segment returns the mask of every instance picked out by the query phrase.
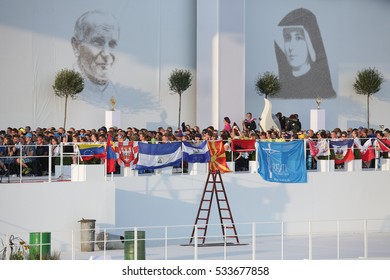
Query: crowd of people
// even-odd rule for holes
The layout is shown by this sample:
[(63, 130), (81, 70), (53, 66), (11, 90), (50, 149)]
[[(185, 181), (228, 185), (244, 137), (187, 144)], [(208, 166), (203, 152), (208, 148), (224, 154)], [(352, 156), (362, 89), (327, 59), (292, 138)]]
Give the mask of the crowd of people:
[[(223, 129), (219, 130), (211, 126), (201, 129), (197, 126), (191, 126), (183, 122), (178, 129), (159, 127), (155, 130), (149, 130), (144, 128), (128, 127), (126, 129), (114, 127), (94, 129), (76, 129), (72, 127), (66, 130), (62, 127), (57, 128), (53, 127), (44, 128), (38, 127), (33, 131), (30, 126), (15, 128), (9, 127), (5, 130), (0, 130), (0, 172), (4, 173), (11, 172), (18, 175), (21, 170), (24, 175), (44, 176), (48, 174), (48, 156), (50, 147), (53, 158), (52, 164), (58, 164), (58, 158), (60, 153), (59, 144), (64, 142), (64, 152), (74, 152), (74, 143), (106, 143), (109, 134), (113, 142), (141, 141), (151, 143), (165, 143), (175, 141), (190, 141), (195, 143), (212, 140), (223, 140), (228, 162), (232, 160), (236, 162), (236, 171), (248, 170), (248, 160), (255, 160), (255, 153), (233, 153), (231, 147), (231, 139), (250, 139), (262, 141), (273, 141), (277, 142), (292, 141), (298, 139), (310, 139), (317, 142), (323, 139), (344, 139), (351, 138), (358, 139), (362, 146), (369, 138), (383, 138), (390, 139), (389, 129), (377, 130), (360, 127), (343, 130), (335, 128), (331, 131), (325, 129), (316, 132), (311, 129), (303, 130), (297, 114), (291, 114), (288, 118), (279, 113), (275, 114), (281, 124), (279, 128), (263, 130), (249, 111), (239, 126), (231, 121), (229, 117), (225, 117)], [(316, 158), (307, 153), (307, 169), (316, 169)], [(75, 163), (78, 158), (74, 156), (66, 159), (65, 164)]]

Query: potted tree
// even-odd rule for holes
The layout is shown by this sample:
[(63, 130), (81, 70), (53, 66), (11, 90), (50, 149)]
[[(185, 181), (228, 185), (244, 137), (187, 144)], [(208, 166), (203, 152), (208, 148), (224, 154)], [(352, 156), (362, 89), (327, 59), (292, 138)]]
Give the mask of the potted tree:
[(178, 124), (178, 128), (180, 127), (181, 105), (181, 99), (182, 93), (183, 93), (191, 86), (192, 80), (192, 74), (189, 70), (181, 69), (176, 69), (172, 71), (168, 80), (169, 89), (172, 91), (172, 94), (178, 94), (179, 96), (179, 105)]
[(275, 119), (272, 114), (272, 105), (268, 98), (270, 96), (276, 95), (281, 89), (281, 84), (278, 77), (273, 73), (268, 71), (260, 75), (256, 78), (255, 85), (256, 92), (260, 95), (264, 95), (264, 101), (265, 105), (260, 119), (260, 128), (264, 131), (271, 129), (275, 129), (280, 131), (280, 126), (275, 121)]
[(353, 88), (357, 94), (362, 95), (367, 95), (367, 128), (370, 128), (370, 123), (369, 118), (370, 114), (369, 107), (369, 101), (371, 96), (379, 91), (384, 80), (383, 74), (378, 71), (377, 69), (373, 68), (367, 68), (357, 72), (354, 84), (353, 83)]
[(268, 99), (268, 96), (272, 96), (278, 93), (281, 89), (281, 82), (280, 84), (278, 77), (273, 73), (268, 71), (258, 76), (256, 80), (255, 85), (256, 90), (259, 95), (264, 95), (265, 99)]
[(54, 83), (53, 87), (55, 95), (61, 97), (65, 97), (64, 123), (63, 127), (66, 127), (67, 108), (68, 98), (75, 99), (78, 93), (84, 90), (84, 80), (81, 74), (74, 70), (66, 69), (62, 69), (56, 74)]

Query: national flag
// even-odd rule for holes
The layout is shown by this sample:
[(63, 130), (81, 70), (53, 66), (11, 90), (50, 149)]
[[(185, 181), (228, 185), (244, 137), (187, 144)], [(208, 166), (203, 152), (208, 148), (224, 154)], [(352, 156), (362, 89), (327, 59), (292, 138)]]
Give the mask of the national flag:
[(335, 157), (335, 164), (338, 164), (350, 161), (354, 159), (354, 155), (353, 150), (354, 140), (352, 139), (348, 139), (346, 140), (330, 140), (330, 148), (333, 149)]
[(365, 143), (362, 145), (357, 141), (355, 141), (355, 143), (360, 150), (361, 152), (361, 157), (363, 162), (368, 162), (375, 158), (375, 152), (374, 148), (372, 144), (372, 139), (367, 139)]
[(138, 162), (135, 169), (140, 170), (150, 170), (162, 168), (170, 166), (179, 166), (182, 160), (181, 147), (181, 142), (177, 142), (161, 144), (153, 144), (138, 142)]
[(325, 139), (320, 140), (316, 142), (311, 139), (308, 139), (310, 152), (311, 156), (329, 156), (330, 153), (329, 152), (327, 140)]
[(256, 150), (255, 146), (256, 140), (250, 139), (234, 139), (233, 138), (231, 147), (233, 152), (247, 152), (254, 151)]
[(377, 139), (377, 142), (381, 151), (384, 152), (389, 152), (390, 150), (390, 140), (386, 139)]
[(263, 179), (270, 182), (291, 183), (302, 183), (307, 182), (307, 174), (304, 151), (304, 140), (296, 140), (298, 141), (282, 142), (266, 142), (258, 141), (259, 146), (258, 149), (258, 157), (259, 165), (258, 172)]
[(118, 154), (117, 159), (118, 164), (122, 166), (129, 167), (133, 168), (131, 167), (137, 163), (138, 159), (138, 142), (136, 141), (129, 141), (126, 146), (123, 142), (118, 142), (118, 146), (116, 148), (116, 153)]
[(222, 140), (219, 140), (215, 141), (207, 141), (209, 150), (210, 152), (210, 162), (209, 169), (211, 172), (215, 172), (219, 169), (220, 173), (231, 172), (231, 171), (227, 165), (226, 160), (226, 156), (223, 142)]
[(99, 158), (104, 159), (106, 156), (104, 144), (90, 144), (86, 143), (88, 144), (78, 144), (78, 149), (80, 154), (81, 160), (86, 160), (86, 161), (90, 160), (94, 158)]
[(194, 163), (198, 162), (201, 163), (205, 163), (210, 161), (210, 153), (208, 148), (207, 141), (204, 141), (199, 144), (185, 141), (183, 141), (182, 144), (183, 156), (183, 160), (187, 162)]
[(115, 172), (116, 166), (115, 167), (117, 156), (116, 158), (116, 154), (112, 146), (111, 137), (110, 133), (109, 135), (108, 133), (108, 137), (106, 145), (106, 157), (107, 163), (106, 161), (107, 169), (107, 173), (111, 173)]

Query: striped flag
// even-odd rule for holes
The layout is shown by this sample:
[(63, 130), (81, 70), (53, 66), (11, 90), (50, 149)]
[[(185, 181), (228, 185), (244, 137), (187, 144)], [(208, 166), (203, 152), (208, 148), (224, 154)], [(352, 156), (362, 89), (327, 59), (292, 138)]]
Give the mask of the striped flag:
[(103, 159), (107, 156), (106, 155), (104, 144), (78, 144), (78, 148), (81, 158), (82, 161), (86, 160), (86, 161), (90, 160), (94, 158), (99, 158)]
[(330, 155), (328, 147), (327, 140), (323, 139), (316, 142), (311, 139), (308, 139), (310, 151), (311, 156), (328, 156)]
[(108, 134), (108, 139), (106, 145), (106, 151), (107, 169), (107, 173), (111, 173), (115, 172), (116, 166), (116, 158), (117, 160), (116, 154), (112, 146), (111, 136), (112, 135)]
[(217, 140), (219, 141), (208, 141), (208, 146), (210, 153), (210, 165), (209, 170), (213, 172), (217, 171), (218, 170), (222, 173), (228, 172), (232, 172), (231, 171), (227, 165), (226, 160), (226, 156), (223, 141), (221, 140)]
[(377, 142), (382, 152), (389, 152), (390, 150), (390, 140), (386, 139), (377, 139)]
[(170, 166), (179, 166), (182, 160), (181, 149), (181, 143), (177, 142), (161, 144), (153, 144), (138, 142), (138, 161), (135, 169), (140, 170), (150, 170), (162, 168)]
[(361, 153), (362, 161), (365, 162), (372, 161), (370, 160), (375, 159), (375, 152), (374, 148), (372, 144), (372, 139), (367, 139), (367, 140), (362, 146), (359, 140), (358, 138), (355, 142), (355, 145), (360, 149)]
[(247, 152), (254, 151), (256, 150), (255, 146), (256, 140), (250, 139), (233, 139), (232, 142), (232, 151), (235, 152)]
[(197, 162), (201, 163), (205, 163), (210, 161), (210, 153), (208, 148), (207, 141), (204, 141), (199, 144), (183, 141), (182, 144), (183, 156), (183, 160), (187, 162), (195, 163)]
[(354, 155), (353, 150), (354, 140), (350, 139), (348, 140), (341, 140), (333, 141), (335, 140), (330, 140), (330, 148), (333, 149), (335, 157), (335, 163), (338, 164), (350, 161), (354, 159)]

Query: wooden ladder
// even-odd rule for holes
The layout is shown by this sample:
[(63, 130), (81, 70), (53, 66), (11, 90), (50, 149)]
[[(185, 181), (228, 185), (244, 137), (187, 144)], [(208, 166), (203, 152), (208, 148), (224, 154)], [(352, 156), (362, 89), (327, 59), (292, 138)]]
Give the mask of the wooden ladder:
[(201, 240), (201, 244), (205, 243), (210, 215), (211, 208), (214, 196), (215, 195), (217, 203), (220, 220), (222, 231), (222, 233), (226, 243), (227, 243), (227, 239), (234, 239), (238, 245), (239, 244), (239, 240), (226, 193), (222, 179), (221, 174), (219, 170), (215, 171), (209, 171), (202, 196), (189, 244), (191, 245), (195, 237), (196, 228), (198, 232), (198, 239)]

